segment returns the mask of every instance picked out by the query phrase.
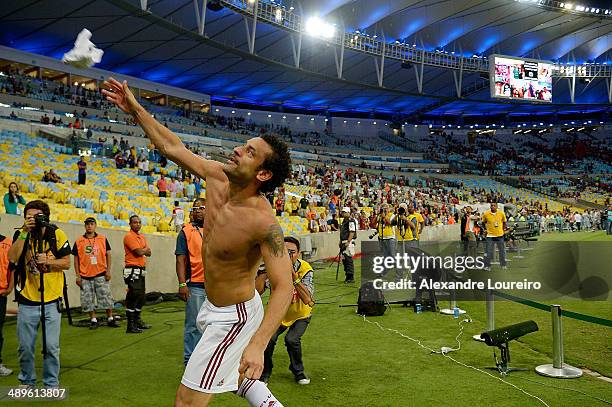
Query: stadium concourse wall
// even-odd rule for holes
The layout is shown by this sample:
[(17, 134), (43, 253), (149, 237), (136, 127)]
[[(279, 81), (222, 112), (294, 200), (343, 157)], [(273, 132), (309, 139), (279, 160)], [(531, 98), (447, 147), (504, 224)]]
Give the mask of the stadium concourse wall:
[[(176, 238), (172, 236), (154, 235), (145, 234), (153, 256), (147, 259), (147, 266), (146, 287), (148, 292), (157, 291), (166, 293), (177, 291), (177, 279), (175, 271), (175, 260), (174, 251)], [(112, 249), (111, 289), (115, 300), (123, 300), (125, 296), (125, 285), (123, 281), (122, 274), (124, 255), (123, 238), (127, 231), (113, 230), (98, 227), (97, 232), (107, 237)], [(325, 232), (300, 236), (303, 248), (308, 249), (312, 248), (311, 255), (307, 257), (309, 261), (333, 257), (338, 255), (338, 247), (339, 237), (338, 232), (330, 233)], [(425, 228), (422, 240), (457, 240), (459, 236), (459, 225), (445, 225)], [(23, 217), (14, 215), (2, 214), (0, 225), (0, 233), (11, 238), (15, 230), (23, 225)], [(80, 307), (80, 292), (75, 280), (73, 263), (71, 259), (71, 269), (65, 272), (67, 279), (69, 301), (71, 307)], [(59, 222), (55, 223), (68, 235), (70, 243), (74, 244), (76, 238), (84, 233), (84, 226), (80, 223), (63, 223)], [(371, 231), (359, 231), (358, 236), (358, 242), (357, 246), (359, 251), (361, 241), (367, 240)]]

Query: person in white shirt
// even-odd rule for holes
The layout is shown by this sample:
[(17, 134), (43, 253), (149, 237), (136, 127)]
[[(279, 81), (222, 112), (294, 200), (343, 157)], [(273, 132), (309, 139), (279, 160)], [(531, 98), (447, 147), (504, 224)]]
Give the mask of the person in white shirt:
[(582, 216), (580, 213), (576, 212), (574, 218), (577, 231), (581, 231), (582, 221)]
[(181, 231), (183, 227), (185, 219), (185, 214), (183, 208), (180, 207), (178, 201), (175, 201), (174, 204), (173, 214), (169, 224), (171, 227), (173, 222), (175, 226), (175, 230), (177, 233)]

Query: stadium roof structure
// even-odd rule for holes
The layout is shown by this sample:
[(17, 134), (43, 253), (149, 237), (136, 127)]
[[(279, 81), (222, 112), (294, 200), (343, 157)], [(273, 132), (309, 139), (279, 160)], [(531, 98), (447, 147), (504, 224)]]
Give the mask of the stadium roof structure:
[[(584, 0), (569, 10), (565, 3), (546, 0), (260, 0), (6, 0), (0, 13), (0, 45), (57, 58), (70, 49), (79, 31), (87, 27), (93, 34), (92, 41), (106, 52), (99, 68), (212, 95), (212, 101), (244, 103), (273, 108), (278, 106), (327, 112), (356, 112), (407, 117), (411, 115), (512, 114), (519, 112), (549, 111), (555, 113), (609, 111), (612, 97), (612, 10), (602, 8), (610, 1)], [(557, 67), (552, 105), (499, 102), (489, 99), (488, 57), (492, 53), (553, 61)], [(308, 19), (313, 16), (325, 22), (308, 35)]]

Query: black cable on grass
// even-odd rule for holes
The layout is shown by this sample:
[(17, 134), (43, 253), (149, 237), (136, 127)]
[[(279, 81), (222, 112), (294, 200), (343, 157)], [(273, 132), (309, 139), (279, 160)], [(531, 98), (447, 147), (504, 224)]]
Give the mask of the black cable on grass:
[(511, 377), (524, 380), (535, 383), (540, 385), (557, 389), (569, 391), (578, 393), (588, 397), (597, 400), (606, 404), (612, 405), (612, 402), (606, 400), (579, 390), (571, 388), (563, 387), (545, 383), (535, 380), (524, 377), (516, 376)]

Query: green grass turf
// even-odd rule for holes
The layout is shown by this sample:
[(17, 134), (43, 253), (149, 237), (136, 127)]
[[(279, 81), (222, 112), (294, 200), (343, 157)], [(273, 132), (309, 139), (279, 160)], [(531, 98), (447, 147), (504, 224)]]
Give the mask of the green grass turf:
[[(281, 339), (276, 349), (274, 372), (269, 386), (285, 406), (469, 406), (482, 405), (511, 406), (535, 406), (543, 404), (498, 379), (498, 374), (491, 372), (493, 377), (460, 365), (441, 355), (434, 355), (396, 333), (382, 330), (355, 314), (355, 308), (339, 308), (339, 304), (356, 302), (358, 285), (344, 285), (335, 281), (335, 265), (329, 265), (316, 271), (317, 305), (310, 325), (303, 338), (304, 363), (312, 382), (308, 387), (295, 384), (288, 368), (288, 358)], [(143, 317), (155, 326), (141, 335), (126, 335), (123, 330), (102, 327), (95, 331), (68, 326), (64, 319), (61, 338), (61, 384), (69, 389), (69, 398), (60, 404), (67, 406), (163, 406), (171, 404), (182, 373), (182, 342), (183, 304), (171, 302), (144, 308)], [(511, 343), (512, 365), (528, 367), (528, 372), (512, 372), (505, 380), (539, 397), (551, 406), (604, 406), (612, 402), (612, 384), (587, 375), (575, 380), (554, 380), (537, 375), (532, 369), (537, 365), (551, 363), (550, 318), (548, 313), (504, 300), (496, 303), (496, 326), (534, 318), (541, 330)], [(422, 341), (427, 348), (456, 347), (455, 338), (459, 332), (459, 322), (451, 317), (429, 312), (418, 314), (400, 306), (393, 306), (385, 315), (367, 319)], [(566, 362), (579, 366), (586, 366), (611, 376), (610, 329), (564, 318)], [(485, 329), (484, 302), (465, 302), (460, 304), (475, 321), (467, 324), (461, 340), (461, 351), (449, 354), (456, 360), (475, 367), (492, 366), (493, 349), (470, 338)], [(5, 324), (3, 357), (5, 365), (17, 370), (17, 344), (14, 320)], [(568, 309), (609, 318), (612, 313), (609, 303), (574, 302), (562, 305)], [(213, 406), (246, 406), (247, 402), (231, 394), (216, 397)], [(0, 386), (17, 386), (16, 371), (12, 376), (0, 378)], [(2, 402), (7, 405), (50, 405), (46, 403)], [(606, 404), (580, 392), (606, 400)], [(40, 377), (41, 360), (36, 361)]]

